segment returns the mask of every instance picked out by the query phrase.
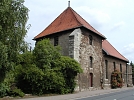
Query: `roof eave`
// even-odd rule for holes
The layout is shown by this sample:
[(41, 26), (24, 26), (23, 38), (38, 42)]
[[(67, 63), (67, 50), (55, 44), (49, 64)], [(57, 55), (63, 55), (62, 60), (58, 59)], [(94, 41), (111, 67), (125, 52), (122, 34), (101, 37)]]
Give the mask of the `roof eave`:
[(33, 39), (31, 40), (36, 40), (42, 38), (53, 34), (62, 32), (66, 31), (77, 28), (84, 27), (82, 26), (79, 26), (75, 27), (68, 29), (56, 32), (52, 33), (39, 37)]
[(129, 63), (129, 60), (125, 60), (115, 56), (111, 55), (103, 49), (104, 52), (109, 56), (122, 60), (128, 63)]
[(84, 26), (83, 27), (93, 32), (97, 35), (98, 35), (103, 38), (104, 41), (106, 39), (106, 37), (99, 34), (95, 32)]

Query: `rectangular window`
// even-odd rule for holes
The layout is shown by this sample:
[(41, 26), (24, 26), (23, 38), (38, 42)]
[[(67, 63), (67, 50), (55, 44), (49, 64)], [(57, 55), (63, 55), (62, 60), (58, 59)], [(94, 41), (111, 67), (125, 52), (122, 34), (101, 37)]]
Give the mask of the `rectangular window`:
[(105, 60), (105, 64), (106, 70), (106, 79), (108, 79), (108, 62), (109, 61)]
[(126, 84), (128, 81), (128, 74), (127, 63), (126, 66)]
[(92, 66), (93, 60), (93, 59), (90, 55), (90, 68), (94, 67)]
[(116, 70), (116, 66), (115, 62), (113, 62), (114, 70), (115, 71)]
[(54, 46), (57, 46), (58, 44), (59, 38), (60, 37), (56, 36), (54, 38)]
[(120, 64), (120, 67), (121, 77), (122, 79), (122, 64)]
[(93, 39), (91, 35), (89, 35), (89, 44), (92, 45), (92, 43)]

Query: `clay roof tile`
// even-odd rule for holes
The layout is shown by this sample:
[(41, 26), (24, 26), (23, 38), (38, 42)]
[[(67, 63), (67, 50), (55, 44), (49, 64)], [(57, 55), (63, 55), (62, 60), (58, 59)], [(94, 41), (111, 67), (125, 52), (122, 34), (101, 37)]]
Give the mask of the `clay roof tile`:
[(63, 11), (48, 27), (39, 34), (38, 35), (34, 37), (34, 41), (35, 40), (42, 37), (52, 34), (63, 31), (79, 27), (84, 27), (92, 31), (96, 34), (97, 34), (103, 38), (105, 39), (105, 36), (104, 36), (96, 30), (87, 22), (78, 14), (70, 7), (69, 7)]
[(102, 43), (102, 47), (103, 49), (107, 54), (108, 55), (112, 56), (125, 61), (128, 62), (130, 61), (127, 59), (116, 50), (107, 40), (103, 40)]

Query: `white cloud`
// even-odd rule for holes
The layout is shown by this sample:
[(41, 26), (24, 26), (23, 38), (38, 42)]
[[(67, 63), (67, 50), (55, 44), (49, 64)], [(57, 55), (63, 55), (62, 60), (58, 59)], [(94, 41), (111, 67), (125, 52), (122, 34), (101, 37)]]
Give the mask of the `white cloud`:
[(106, 24), (111, 20), (110, 16), (106, 13), (98, 9), (91, 9), (90, 7), (86, 6), (79, 6), (81, 7), (77, 7), (76, 10), (84, 19), (87, 19), (85, 20), (89, 22), (88, 23), (92, 25), (96, 28), (99, 28)]
[(134, 43), (130, 43), (129, 45), (125, 46), (124, 45), (125, 50), (131, 53), (134, 53)]
[(111, 29), (111, 31), (116, 31), (121, 29), (125, 24), (125, 23), (126, 22), (122, 21), (120, 22), (119, 22), (115, 24), (114, 25)]
[(106, 5), (108, 7), (123, 7), (124, 3), (123, 5), (123, 0), (99, 0), (99, 1), (104, 3), (104, 5)]
[(134, 61), (134, 43), (131, 43), (125, 46), (124, 47), (122, 51), (122, 54), (131, 61)]

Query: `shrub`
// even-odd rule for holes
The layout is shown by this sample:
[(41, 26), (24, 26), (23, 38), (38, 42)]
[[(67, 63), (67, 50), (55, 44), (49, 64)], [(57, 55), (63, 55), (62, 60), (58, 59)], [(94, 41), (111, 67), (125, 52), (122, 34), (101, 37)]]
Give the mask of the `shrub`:
[(116, 70), (112, 72), (111, 77), (111, 88), (121, 88), (123, 85), (123, 81), (121, 77), (121, 72), (120, 72), (117, 70)]
[(0, 83), (0, 97), (2, 97), (6, 96), (8, 91), (9, 91), (9, 89), (8, 85), (7, 85), (3, 82), (4, 83)]
[[(73, 59), (69, 57), (61, 56), (61, 54), (59, 52), (59, 47), (55, 47), (51, 44), (49, 40), (42, 40), (44, 41), (39, 41), (36, 45), (33, 51), (33, 53), (29, 53), (21, 55), (20, 60), (20, 65), (16, 67), (16, 83), (17, 87), (21, 89), (24, 93), (29, 93), (38, 95), (51, 93), (60, 94), (71, 93), (73, 92), (76, 85), (75, 81), (75, 77), (76, 77), (78, 73), (82, 72), (82, 70), (79, 63)], [(28, 59), (33, 59), (33, 61), (31, 60)], [(29, 57), (26, 56), (28, 55)], [(36, 62), (33, 62), (34, 61)]]
[(44, 74), (39, 68), (34, 65), (32, 65), (26, 68), (22, 68), (21, 66), (19, 70), (18, 68), (18, 73), (16, 77), (16, 83), (17, 87), (21, 89), (24, 93), (27, 93), (38, 94), (38, 95), (43, 93), (44, 84), (43, 83)]
[(23, 97), (25, 94), (21, 91), (23, 90), (19, 89), (15, 88), (15, 89), (9, 91), (8, 94), (10, 96), (17, 97), (15, 96)]
[(65, 80), (65, 85), (66, 93), (72, 93), (74, 91), (76, 84), (75, 79), (77, 75), (77, 74), (82, 72), (82, 70), (79, 63), (73, 59), (69, 57), (64, 56), (60, 56), (62, 57), (60, 58), (58, 63), (58, 61), (56, 62), (60, 65), (56, 65), (59, 66), (61, 69), (60, 70), (62, 73)]

